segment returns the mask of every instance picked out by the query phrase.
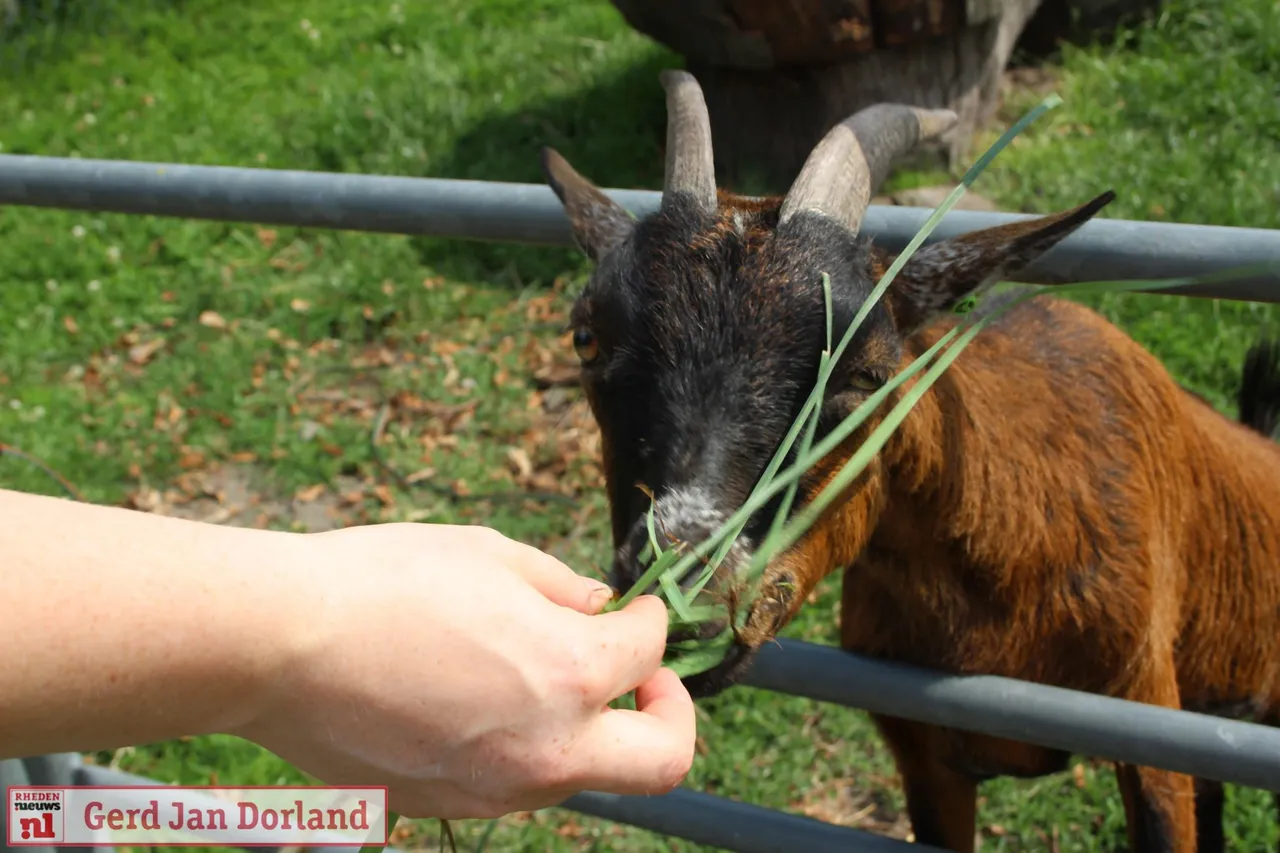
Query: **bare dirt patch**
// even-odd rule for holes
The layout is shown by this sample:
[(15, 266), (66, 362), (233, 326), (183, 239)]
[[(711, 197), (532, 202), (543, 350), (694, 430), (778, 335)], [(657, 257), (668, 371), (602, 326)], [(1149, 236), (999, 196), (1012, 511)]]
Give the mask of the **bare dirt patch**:
[[(125, 504), (131, 508), (156, 514), (210, 523), (241, 527), (262, 528), (282, 526), (306, 532), (317, 532), (335, 529), (347, 523), (339, 495), (327, 491), (308, 494), (305, 490), (293, 496), (282, 495), (271, 483), (271, 478), (260, 465), (253, 463), (216, 463), (207, 469), (182, 475), (171, 485), (162, 490), (145, 486), (135, 491)], [(354, 487), (361, 483), (358, 478), (339, 478)]]

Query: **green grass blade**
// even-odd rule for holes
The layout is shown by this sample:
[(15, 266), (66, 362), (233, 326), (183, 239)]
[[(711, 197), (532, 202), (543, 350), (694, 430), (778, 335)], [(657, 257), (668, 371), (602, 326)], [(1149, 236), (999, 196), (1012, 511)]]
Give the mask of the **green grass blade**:
[(868, 299), (860, 309), (833, 355), (832, 362), (837, 362), (851, 341), (854, 333), (914, 253), (920, 247), (941, 221), (955, 206), (993, 159), (1024, 129), (1039, 116), (1061, 104), (1063, 99), (1056, 94), (1051, 94), (1002, 134), (964, 174), (959, 184), (933, 212), (886, 271)]
[(1062, 97), (1055, 93), (1051, 93), (1044, 100), (1015, 123), (975, 162), (961, 179), (962, 186), (971, 186), (981, 172), (987, 168), (992, 160), (1020, 133), (1031, 123), (1049, 110), (1055, 108), (1063, 103)]
[(699, 625), (707, 621), (721, 617), (726, 613), (725, 608), (721, 605), (694, 605), (689, 608), (689, 618), (671, 620), (669, 624), (673, 630), (677, 627), (690, 627)]
[(657, 538), (655, 526), (655, 504), (651, 498), (651, 504), (648, 512), (646, 521), (649, 545), (653, 550), (656, 558), (661, 558), (664, 552)]
[(714, 639), (697, 643), (694, 647), (681, 653), (665, 664), (683, 678), (711, 669), (722, 661), (732, 644), (733, 635), (731, 630), (727, 629)]
[(655, 583), (659, 583), (662, 576), (676, 564), (676, 552), (668, 550), (651, 563), (642, 575), (624, 595), (611, 602), (606, 606), (605, 610), (620, 609), (624, 607)]
[(680, 620), (691, 623), (695, 620), (690, 607), (691, 599), (687, 600), (679, 588), (678, 583), (673, 573), (669, 571), (662, 573), (658, 578), (667, 602)]
[(897, 429), (917, 402), (991, 318), (990, 316), (972, 324), (933, 365), (930, 369), (889, 413), (825, 488), (797, 514), (792, 523), (776, 537), (763, 543), (754, 556), (750, 574), (758, 576), (776, 555), (783, 552), (801, 538), (842, 491), (848, 487), (865, 468)]
[[(691, 621), (693, 617), (675, 579), (669, 571), (662, 570), (657, 573), (657, 579), (666, 600), (671, 608), (675, 610), (678, 617), (685, 621)], [(647, 516), (647, 530), (649, 542), (645, 550), (652, 549), (660, 561), (667, 552), (663, 550), (658, 540), (655, 525), (655, 504), (652, 500)]]
[[(783, 497), (771, 526), (771, 530), (777, 530), (790, 513), (799, 485), (798, 478), (789, 485)], [(798, 452), (802, 458), (809, 453), (812, 447), (821, 413), (820, 407), (815, 407), (811, 412), (802, 438), (800, 443)], [(824, 395), (827, 384), (825, 375), (818, 383), (819, 400)], [(826, 367), (830, 358), (829, 353), (824, 352), (822, 356), (822, 364)]]
[[(815, 395), (818, 401), (824, 400), (828, 380), (832, 372), (831, 359), (833, 348), (833, 333), (832, 298), (830, 276), (823, 272), (824, 305), (826, 314), (826, 343), (820, 359), (819, 375), (815, 388)], [(785, 520), (789, 516), (799, 484), (799, 479), (791, 483), (783, 497), (770, 529), (770, 535), (780, 530)], [(799, 454), (802, 459), (809, 454), (820, 418), (821, 405), (817, 405), (812, 411), (800, 444)]]
[(834, 324), (832, 292), (829, 274), (824, 272), (822, 275), (824, 296), (824, 308), (826, 320), (826, 342), (825, 351), (828, 353), (832, 352), (833, 342), (833, 324)]

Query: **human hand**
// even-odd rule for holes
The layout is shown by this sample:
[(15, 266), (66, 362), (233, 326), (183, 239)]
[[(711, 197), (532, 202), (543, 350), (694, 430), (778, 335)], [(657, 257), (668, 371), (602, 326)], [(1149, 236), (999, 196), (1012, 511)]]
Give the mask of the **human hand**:
[[(298, 573), (307, 591), (299, 597), (300, 653), (253, 718), (235, 733), (259, 743), (330, 785), (388, 784), (391, 809), (407, 817), (482, 818), (555, 805), (583, 790), (644, 794), (663, 793), (679, 785), (691, 766), (696, 734), (693, 701), (674, 673), (661, 667), (667, 629), (666, 607), (654, 596), (641, 596), (621, 611), (599, 614), (611, 594), (606, 586), (578, 575), (550, 556), (480, 526), (385, 524), (304, 535)], [(606, 704), (634, 688), (637, 711), (609, 709)]]

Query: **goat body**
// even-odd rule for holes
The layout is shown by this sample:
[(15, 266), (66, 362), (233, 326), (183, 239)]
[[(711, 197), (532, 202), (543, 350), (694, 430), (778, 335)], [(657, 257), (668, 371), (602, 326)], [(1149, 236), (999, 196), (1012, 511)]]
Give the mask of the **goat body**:
[[(1269, 639), (1280, 635), (1280, 450), (1266, 436), (1231, 421), (1177, 386), (1155, 358), (1094, 312), (1076, 303), (1043, 297), (1013, 309), (981, 333), (920, 402), (882, 452), (873, 483), (833, 512), (825, 527), (831, 537), (795, 565), (824, 566), (828, 547), (842, 564), (841, 646), (862, 654), (958, 673), (1001, 675), (1171, 707), (1280, 723), (1280, 652)], [(1034, 776), (1066, 769), (1066, 753), (898, 719), (878, 718), (878, 724), (901, 769), (917, 838), (957, 851), (973, 848), (975, 783), (999, 775)], [(1191, 779), (1159, 769), (1117, 767), (1130, 815), (1130, 843), (1133, 850), (1194, 850), (1194, 793)], [(1219, 813), (1204, 815), (1202, 851), (1222, 849)], [(913, 356), (935, 343), (951, 322), (925, 328), (907, 342)], [(1205, 782), (1205, 802), (1221, 794)]]
[[(791, 620), (821, 578), (842, 571), (841, 643), (851, 651), (956, 673), (995, 674), (1171, 707), (1280, 723), (1280, 449), (1268, 436), (1280, 414), (1280, 360), (1275, 349), (1255, 347), (1246, 366), (1239, 424), (1176, 385), (1159, 361), (1101, 316), (1078, 303), (1041, 295), (992, 321), (922, 398), (869, 467), (804, 537), (767, 567), (760, 592), (723, 665), (685, 681), (694, 695), (707, 696), (736, 683), (758, 648)], [(872, 106), (833, 129), (816, 149), (785, 199), (748, 199), (715, 190), (705, 104), (689, 74), (664, 73), (669, 112), (666, 182), (661, 210), (637, 222), (550, 150), (542, 162), (580, 245), (598, 267), (572, 310), (584, 387), (601, 432), (615, 546), (614, 585), (625, 586), (639, 577), (648, 501), (635, 485), (648, 484), (668, 538), (700, 541), (741, 505), (805, 401), (826, 340), (822, 272), (830, 276), (836, 335), (841, 335), (893, 259), (858, 234), (864, 209), (893, 156), (949, 128), (954, 115), (897, 105)], [(1073, 210), (968, 234), (920, 248), (867, 316), (833, 374), (818, 429), (821, 436), (958, 322), (953, 306), (1013, 274), (1078, 228), (1114, 197), (1109, 192)], [(875, 720), (897, 762), (917, 840), (963, 853), (974, 848), (976, 785), (996, 775), (1037, 776), (1065, 769), (1068, 755), (1051, 749), (879, 715)], [(1133, 851), (1221, 851), (1222, 787), (1155, 768), (1118, 766)], [(812, 500), (876, 425), (875, 415), (802, 480), (797, 504)], [(777, 500), (748, 522), (719, 579), (727, 587), (772, 520)]]

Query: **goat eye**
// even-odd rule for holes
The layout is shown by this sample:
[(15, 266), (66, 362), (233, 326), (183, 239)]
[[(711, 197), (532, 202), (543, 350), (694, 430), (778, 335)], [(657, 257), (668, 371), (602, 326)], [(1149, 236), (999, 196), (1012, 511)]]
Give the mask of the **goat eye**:
[(850, 386), (858, 390), (870, 393), (880, 390), (885, 383), (879, 378), (873, 375), (865, 373), (854, 373), (850, 379)]
[(573, 345), (576, 353), (581, 360), (588, 363), (594, 361), (598, 355), (599, 348), (598, 343), (593, 333), (585, 327), (580, 327), (573, 332)]

